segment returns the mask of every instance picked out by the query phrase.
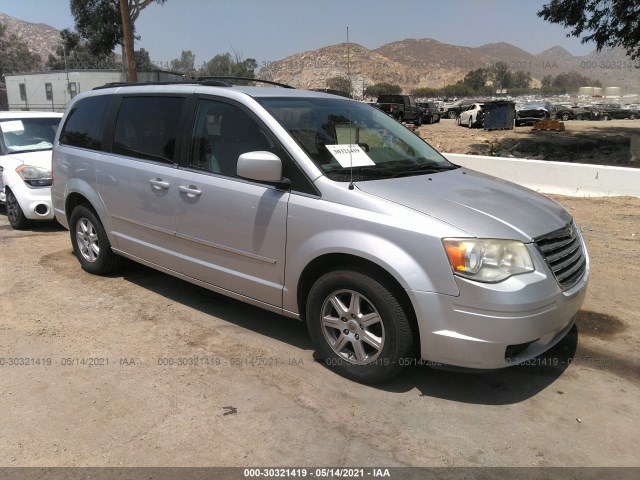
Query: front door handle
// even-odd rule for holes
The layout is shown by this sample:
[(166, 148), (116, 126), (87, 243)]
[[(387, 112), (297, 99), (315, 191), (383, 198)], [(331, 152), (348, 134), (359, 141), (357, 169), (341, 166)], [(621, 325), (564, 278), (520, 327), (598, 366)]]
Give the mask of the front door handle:
[(184, 193), (189, 197), (193, 198), (202, 194), (202, 191), (200, 190), (196, 187), (192, 185), (188, 185), (190, 186), (179, 186), (178, 188), (180, 192)]
[(149, 180), (149, 183), (156, 189), (167, 189), (170, 187), (170, 183), (162, 180), (163, 179), (157, 178)]

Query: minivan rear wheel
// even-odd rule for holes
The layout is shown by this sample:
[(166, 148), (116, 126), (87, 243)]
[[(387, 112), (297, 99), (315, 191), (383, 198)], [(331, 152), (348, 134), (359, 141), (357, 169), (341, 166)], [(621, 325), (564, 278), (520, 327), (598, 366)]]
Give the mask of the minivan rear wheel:
[(73, 209), (70, 220), (70, 232), (74, 253), (84, 270), (90, 273), (100, 275), (108, 274), (116, 269), (120, 265), (121, 257), (112, 252), (110, 243), (103, 226), (95, 213), (87, 207), (80, 205)]
[(318, 279), (311, 289), (307, 303), (307, 318), (309, 330), (316, 350), (316, 358), (323, 361), (332, 370), (350, 379), (364, 383), (378, 383), (394, 377), (409, 364), (413, 354), (414, 339), (408, 316), (400, 303), (385, 285), (356, 271), (338, 270), (327, 273)]

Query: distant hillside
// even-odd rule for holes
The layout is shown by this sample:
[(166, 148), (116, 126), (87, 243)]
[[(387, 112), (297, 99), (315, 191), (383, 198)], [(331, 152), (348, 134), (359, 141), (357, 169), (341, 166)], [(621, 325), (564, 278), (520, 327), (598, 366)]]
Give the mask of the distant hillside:
[[(574, 56), (562, 47), (557, 46), (535, 55), (505, 42), (489, 44), (474, 48), (447, 44), (431, 39), (409, 39), (386, 44), (372, 51), (360, 45), (351, 44), (351, 72), (355, 88), (359, 91), (364, 81), (365, 86), (384, 81), (401, 85), (406, 92), (417, 87), (442, 87), (462, 79), (469, 71), (489, 66), (499, 61), (506, 62), (512, 70), (524, 70), (530, 72), (537, 84), (546, 75), (556, 76), (560, 73), (574, 71), (602, 82), (603, 86), (618, 86), (631, 93), (640, 92), (640, 69), (635, 68), (622, 49), (594, 52), (586, 56)], [(325, 88), (327, 78), (346, 74), (347, 44), (340, 44), (297, 54), (273, 63), (260, 71), (260, 76), (304, 88)]]
[(13, 33), (21, 40), (26, 43), (30, 51), (39, 55), (44, 63), (48, 58), (49, 54), (54, 53), (58, 44), (60, 43), (60, 35), (58, 30), (46, 24), (36, 24), (23, 21), (0, 12), (0, 23), (6, 26), (9, 34)]
[[(304, 88), (324, 88), (328, 78), (347, 75), (347, 59), (350, 58), (350, 70), (355, 90), (360, 92), (363, 87), (382, 82), (398, 84), (408, 91), (417, 87), (442, 87), (462, 79), (470, 71), (504, 61), (513, 69), (530, 71), (536, 85), (546, 75), (555, 76), (562, 72), (575, 71), (585, 76), (599, 80), (605, 86), (620, 86), (628, 93), (640, 93), (640, 69), (634, 68), (640, 61), (631, 62), (621, 49), (609, 50), (584, 56), (574, 56), (562, 47), (557, 46), (535, 55), (505, 42), (489, 44), (474, 48), (447, 44), (433, 39), (407, 39), (390, 43), (373, 50), (357, 44), (338, 44), (296, 54), (275, 62), (260, 70), (258, 76)], [(14, 33), (28, 45), (31, 51), (39, 55), (44, 63), (60, 42), (59, 31), (49, 25), (28, 23), (0, 12), (0, 23), (6, 25), (9, 33)], [(190, 48), (186, 41), (182, 48)]]

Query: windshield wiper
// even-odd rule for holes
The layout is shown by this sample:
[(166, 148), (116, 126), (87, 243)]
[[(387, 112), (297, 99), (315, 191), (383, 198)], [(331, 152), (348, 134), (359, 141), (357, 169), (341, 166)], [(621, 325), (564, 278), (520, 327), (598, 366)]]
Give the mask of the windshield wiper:
[(448, 165), (443, 165), (428, 163), (424, 164), (419, 164), (402, 168), (402, 170), (396, 172), (394, 177), (400, 177), (398, 176), (427, 173), (440, 173), (438, 172), (453, 170), (460, 167), (452, 164)]

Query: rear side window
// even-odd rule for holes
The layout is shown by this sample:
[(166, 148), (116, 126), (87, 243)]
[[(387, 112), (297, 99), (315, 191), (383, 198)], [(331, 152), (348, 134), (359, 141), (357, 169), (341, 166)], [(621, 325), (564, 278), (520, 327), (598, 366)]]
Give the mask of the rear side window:
[(111, 98), (111, 96), (105, 95), (84, 98), (74, 105), (68, 115), (62, 130), (59, 141), (61, 144), (96, 150), (101, 150), (102, 146), (102, 138), (104, 125)]
[(181, 97), (123, 97), (116, 121), (112, 149), (113, 153), (124, 155), (131, 157), (168, 163), (173, 163), (176, 143), (178, 123), (185, 99)]

